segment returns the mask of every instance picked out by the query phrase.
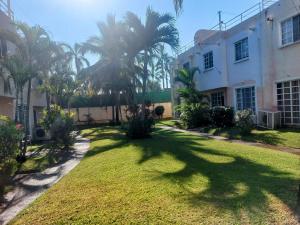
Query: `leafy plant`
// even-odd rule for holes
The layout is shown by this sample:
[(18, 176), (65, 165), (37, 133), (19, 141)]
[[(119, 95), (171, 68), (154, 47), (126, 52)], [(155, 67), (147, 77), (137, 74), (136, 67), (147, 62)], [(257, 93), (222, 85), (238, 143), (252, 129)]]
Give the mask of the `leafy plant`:
[(243, 111), (238, 111), (235, 116), (235, 118), (236, 126), (240, 129), (242, 134), (247, 134), (251, 133), (251, 131), (254, 127), (253, 117), (253, 112), (250, 110), (241, 110)]
[(233, 127), (234, 125), (234, 109), (231, 107), (215, 107), (211, 109), (211, 116), (213, 124), (217, 127)]
[(182, 121), (184, 126), (189, 129), (194, 128), (206, 126), (211, 124), (211, 120), (210, 111), (208, 105), (199, 103), (192, 103), (188, 104), (184, 104), (179, 107), (180, 119)]
[(74, 117), (72, 113), (65, 112), (62, 108), (56, 105), (52, 105), (49, 111), (47, 110), (44, 111), (43, 114), (41, 121), (41, 125), (42, 125), (44, 129), (50, 132), (51, 138), (58, 146), (63, 146), (65, 149), (71, 146), (74, 142), (74, 136), (72, 135), (72, 131), (74, 131)]

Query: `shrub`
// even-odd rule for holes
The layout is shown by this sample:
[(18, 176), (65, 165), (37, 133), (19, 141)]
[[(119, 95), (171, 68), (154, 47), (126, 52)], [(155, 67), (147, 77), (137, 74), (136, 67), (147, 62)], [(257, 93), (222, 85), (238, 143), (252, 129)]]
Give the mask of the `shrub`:
[(21, 127), (21, 126), (17, 125), (17, 127), (14, 122), (12, 122), (8, 117), (2, 116), (0, 114), (0, 198), (1, 198), (4, 192), (4, 186), (8, 183), (16, 168), (16, 161), (15, 159), (19, 151), (18, 147), (21, 140), (22, 140), (23, 134)]
[(41, 120), (41, 123), (44, 129), (50, 132), (51, 139), (59, 146), (63, 145), (64, 149), (69, 147), (73, 144), (75, 139), (73, 135), (72, 136), (72, 131), (74, 131), (74, 119), (73, 114), (66, 112), (56, 105), (52, 105), (50, 108), (50, 111), (46, 110), (43, 112), (43, 116)]
[(149, 137), (153, 129), (154, 124), (154, 120), (149, 109), (146, 109), (144, 119), (142, 116), (142, 110), (140, 106), (136, 105), (133, 105), (129, 107), (127, 112), (129, 115), (127, 114), (127, 119), (128, 121), (126, 129), (126, 136), (132, 139), (140, 139)]
[(211, 109), (211, 113), (212, 123), (217, 127), (233, 127), (234, 125), (234, 109), (231, 107), (215, 107)]
[(158, 106), (154, 109), (156, 116), (159, 116), (157, 117), (162, 118), (165, 110), (164, 106)]
[(190, 104), (185, 104), (181, 106), (180, 106), (179, 110), (180, 114), (180, 119), (183, 123), (184, 126), (189, 129), (193, 128), (206, 126), (211, 124), (210, 110), (209, 109), (208, 105), (199, 103), (192, 103)]
[(13, 122), (7, 118), (2, 116), (0, 119), (0, 164), (4, 163), (8, 160), (13, 159), (15, 158), (18, 152), (18, 147), (23, 135), (22, 131), (19, 126), (16, 126), (14, 122)]
[(254, 124), (252, 116), (253, 114), (251, 110), (241, 110), (243, 111), (238, 111), (235, 116), (235, 119), (236, 125), (240, 130), (242, 134), (247, 134), (251, 133), (252, 128), (253, 130)]

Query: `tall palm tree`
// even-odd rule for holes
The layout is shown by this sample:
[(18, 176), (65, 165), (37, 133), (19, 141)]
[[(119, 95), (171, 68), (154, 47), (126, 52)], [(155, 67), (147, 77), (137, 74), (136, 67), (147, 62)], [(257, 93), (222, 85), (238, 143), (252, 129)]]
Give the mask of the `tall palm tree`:
[(183, 0), (173, 0), (173, 2), (175, 9), (177, 15), (179, 15), (179, 14), (181, 11), (183, 7)]
[(159, 50), (157, 63), (156, 61), (156, 70), (163, 85), (163, 89), (170, 87), (168, 86), (170, 79), (171, 67), (171, 63), (174, 59), (173, 57), (169, 56), (169, 55), (166, 51), (164, 45), (160, 45)]
[(176, 49), (179, 44), (179, 38), (177, 29), (175, 27), (175, 19), (169, 14), (160, 14), (154, 11), (149, 7), (148, 8), (146, 14), (146, 18), (144, 24), (141, 20), (137, 15), (129, 11), (126, 16), (126, 23), (130, 29), (135, 33), (135, 46), (142, 55), (143, 53), (143, 72), (141, 75), (142, 84), (143, 100), (143, 108), (142, 106), (143, 118), (145, 114), (145, 100), (147, 85), (147, 80), (149, 79), (149, 75), (148, 68), (152, 52), (158, 52), (159, 44), (165, 44), (169, 45), (172, 49)]
[(27, 62), (29, 70), (29, 77), (27, 85), (27, 95), (26, 118), (26, 124), (25, 122), (26, 130), (27, 135), (30, 133), (29, 128), (29, 121), (31, 98), (31, 87), (32, 79), (38, 76), (38, 72), (41, 68), (40, 67), (39, 60), (48, 49), (50, 43), (50, 39), (48, 33), (41, 27), (37, 25), (35, 26), (29, 26), (28, 24), (21, 22), (15, 23), (16, 32), (11, 31), (7, 30), (0, 30), (0, 37), (5, 40), (12, 42), (17, 47), (17, 51), (22, 55)]
[(114, 103), (112, 113), (112, 120), (118, 122), (119, 122), (119, 105), (120, 93), (124, 87), (123, 88), (122, 82), (118, 82), (122, 79), (123, 71), (125, 64), (124, 55), (125, 57), (125, 44), (123, 38), (123, 33), (125, 32), (125, 28), (124, 24), (116, 20), (114, 16), (108, 14), (106, 22), (101, 22), (97, 23), (98, 28), (100, 35), (91, 37), (83, 46), (83, 52), (89, 52), (98, 55), (100, 60), (96, 63), (85, 71), (92, 76), (94, 87), (98, 88), (98, 89), (108, 93), (111, 95)]
[(77, 79), (81, 71), (84, 67), (88, 67), (91, 65), (86, 57), (84, 57), (82, 45), (77, 43), (75, 43), (73, 47), (65, 43), (62, 43), (61, 46), (62, 46), (64, 50), (66, 55), (68, 56), (71, 61), (73, 61), (76, 69)]

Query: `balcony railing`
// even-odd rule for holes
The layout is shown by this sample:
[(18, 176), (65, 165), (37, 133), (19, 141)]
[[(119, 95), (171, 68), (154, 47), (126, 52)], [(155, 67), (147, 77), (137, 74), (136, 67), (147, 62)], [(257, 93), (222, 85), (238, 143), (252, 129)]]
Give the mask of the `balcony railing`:
[[(217, 31), (226, 31), (230, 29), (248, 19), (260, 13), (265, 9), (269, 7), (278, 1), (279, 0), (264, 0), (260, 2), (249, 8), (240, 14), (225, 22), (222, 21), (218, 24), (209, 29), (207, 29), (211, 31), (206, 34), (206, 38), (208, 38), (213, 35)], [(191, 41), (191, 42), (185, 45), (179, 49), (178, 54), (180, 54), (188, 50), (194, 46), (195, 45), (194, 41)]]
[(12, 20), (14, 20), (14, 15), (13, 11), (12, 11), (10, 6), (7, 0), (0, 0), (0, 11), (1, 11), (6, 15)]

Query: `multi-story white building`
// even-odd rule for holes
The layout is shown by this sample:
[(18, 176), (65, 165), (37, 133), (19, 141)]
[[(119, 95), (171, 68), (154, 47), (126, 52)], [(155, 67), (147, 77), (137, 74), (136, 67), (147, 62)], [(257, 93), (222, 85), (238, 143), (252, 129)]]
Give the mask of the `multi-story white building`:
[[(2, 76), (0, 76), (0, 115), (5, 115), (13, 119), (15, 118), (16, 108), (16, 97), (15, 88), (11, 79), (9, 82), (11, 87), (12, 87), (10, 91), (6, 90), (5, 85), (4, 79), (7, 75), (4, 70), (0, 70)], [(46, 105), (46, 99), (45, 95), (38, 90), (39, 82), (36, 78), (32, 81), (31, 102), (29, 109), (29, 128), (31, 135), (38, 123), (39, 118), (42, 110)], [(13, 20), (14, 22), (14, 17), (13, 12), (11, 8), (11, 0), (0, 0), (0, 29), (14, 31)], [(6, 41), (0, 38), (0, 57), (5, 57), (3, 56), (14, 54), (15, 48), (13, 44)], [(28, 85), (25, 85), (23, 94), (24, 98), (24, 103), (27, 104), (27, 93)]]
[[(210, 96), (212, 106), (233, 106), (236, 110), (251, 109), (258, 115), (262, 112), (276, 112), (280, 110), (281, 124), (300, 126), (300, 0), (282, 0), (276, 1), (266, 0), (259, 3), (248, 10), (227, 22), (222, 22), (212, 29), (196, 31), (193, 46), (187, 49), (177, 57), (177, 69), (188, 67), (197, 67), (201, 70), (196, 77), (197, 89)], [(175, 94), (178, 84), (173, 84)], [(175, 104), (179, 97), (174, 94)]]

